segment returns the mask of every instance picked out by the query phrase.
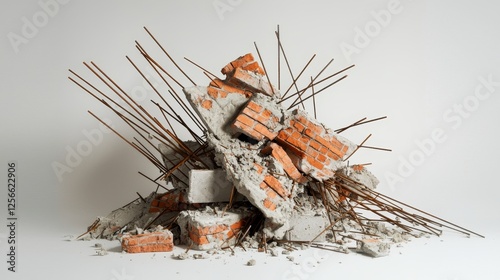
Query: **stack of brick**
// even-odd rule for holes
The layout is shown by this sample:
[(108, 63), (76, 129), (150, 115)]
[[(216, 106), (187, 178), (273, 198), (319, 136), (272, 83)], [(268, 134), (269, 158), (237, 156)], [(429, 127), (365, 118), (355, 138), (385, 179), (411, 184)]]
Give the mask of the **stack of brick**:
[(173, 236), (170, 231), (165, 229), (160, 231), (135, 235), (127, 235), (122, 237), (122, 249), (128, 253), (156, 252), (169, 252), (173, 250)]
[(285, 119), (284, 124), (286, 128), (280, 131), (275, 139), (275, 141), (285, 148), (297, 168), (306, 174), (320, 181), (332, 178), (335, 170), (342, 166), (342, 158), (349, 152), (354, 151), (354, 145), (347, 140), (337, 135), (327, 132), (325, 128), (307, 115), (304, 111), (298, 109), (293, 111), (289, 117)]
[(234, 245), (236, 240), (236, 236), (243, 228), (246, 224), (246, 222), (253, 213), (247, 209), (243, 208), (233, 209), (224, 212), (224, 215), (218, 215), (212, 208), (208, 208), (204, 211), (182, 211), (177, 219), (181, 230), (181, 241), (193, 249), (200, 250), (206, 250), (226, 246)]
[(250, 100), (243, 109), (237, 116), (232, 126), (235, 132), (244, 134), (251, 138), (259, 141), (265, 139), (272, 140), (278, 135), (275, 131), (279, 126), (279, 117), (274, 115), (270, 110), (260, 105), (253, 100)]

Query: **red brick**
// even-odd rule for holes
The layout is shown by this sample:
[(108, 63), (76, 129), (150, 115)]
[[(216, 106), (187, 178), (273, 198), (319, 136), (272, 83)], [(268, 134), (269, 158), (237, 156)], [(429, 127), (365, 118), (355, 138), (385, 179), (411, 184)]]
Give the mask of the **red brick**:
[(311, 157), (306, 157), (306, 160), (314, 167), (319, 170), (322, 170), (324, 167), (324, 165), (319, 162), (315, 159)]
[(275, 191), (272, 189), (268, 187), (267, 186), (266, 184), (267, 189), (266, 192), (267, 197), (271, 199), (273, 199), (277, 197), (277, 195), (276, 191)]
[(313, 140), (311, 140), (309, 144), (310, 147), (314, 148), (314, 149), (319, 151), (319, 150), (321, 146), (317, 141)]
[(233, 129), (239, 130), (239, 131), (252, 138), (260, 141), (260, 140), (264, 139), (264, 135), (263, 135), (259, 133), (252, 127), (250, 127), (238, 121), (236, 121), (233, 125)]
[(260, 165), (256, 163), (254, 163), (254, 167), (259, 175), (260, 174), (263, 172), (263, 167)]
[(276, 205), (268, 199), (264, 199), (263, 204), (265, 207), (272, 211), (275, 211), (276, 209)]
[(265, 75), (265, 73), (264, 71), (256, 61), (255, 61), (248, 63), (240, 68), (248, 71), (252, 71), (253, 72), (261, 75)]
[[(210, 85), (209, 89), (214, 88), (218, 90), (218, 92), (217, 97), (213, 97), (215, 98), (219, 97), (219, 93), (221, 98), (225, 98), (226, 97), (228, 93), (238, 93), (243, 95), (247, 97), (248, 98), (252, 96), (253, 94), (249, 91), (232, 86), (219, 79), (215, 79), (211, 81), (209, 85)], [(209, 91), (208, 90), (208, 94), (212, 93)], [(213, 93), (211, 94), (216, 94), (212, 92)]]
[(268, 123), (269, 119), (269, 118), (264, 117), (261, 113), (257, 113), (252, 110), (246, 108), (241, 112), (247, 115), (253, 119), (265, 125)]
[(299, 133), (302, 133), (305, 127), (304, 125), (299, 122), (298, 122), (294, 120), (290, 120), (290, 126), (294, 127)]
[(310, 137), (305, 136), (301, 136), (299, 140), (300, 141), (306, 145), (308, 146), (311, 139)]
[(268, 128), (263, 125), (259, 123), (256, 123), (254, 128), (257, 132), (261, 134), (270, 140), (273, 140), (277, 135), (277, 133), (271, 132)]
[(168, 252), (173, 250), (173, 237), (171, 231), (166, 231), (164, 232), (155, 232), (123, 237), (121, 243), (122, 249), (129, 253), (152, 252)]
[(320, 153), (319, 153), (314, 149), (310, 147), (307, 147), (306, 152), (307, 155), (313, 158), (317, 158)]
[(263, 107), (256, 103), (252, 101), (251, 101), (247, 104), (246, 108), (248, 108), (252, 110), (257, 113), (261, 113), (263, 109)]
[(352, 165), (352, 169), (357, 172), (359, 172), (363, 170), (364, 168), (364, 166), (362, 165)]
[(210, 110), (212, 107), (212, 101), (210, 100), (205, 100), (201, 103), (201, 107), (203, 107), (205, 109)]
[(286, 145), (287, 143), (287, 146), (292, 146), (296, 148), (300, 151), (305, 152), (308, 146), (299, 140), (292, 138), (294, 137), (289, 137), (285, 142)]
[(327, 157), (322, 154), (318, 154), (316, 158), (319, 162), (325, 163), (325, 162), (327, 159)]
[(226, 65), (226, 66), (221, 69), (221, 73), (225, 75), (229, 74), (231, 72), (236, 68), (241, 67), (253, 61), (254, 61), (253, 55), (250, 53), (244, 55), (239, 57)]
[(288, 197), (290, 193), (285, 189), (279, 181), (279, 180), (274, 177), (271, 175), (267, 175), (264, 180), (265, 183), (279, 195), (283, 198), (284, 198)]
[(287, 129), (283, 130), (282, 130), (278, 132), (277, 138), (282, 141), (284, 142), (289, 138), (290, 134), (289, 130)]
[(238, 121), (250, 127), (253, 127), (255, 123), (255, 120), (254, 120), (248, 116), (244, 114), (241, 114), (237, 116), (236, 121)]

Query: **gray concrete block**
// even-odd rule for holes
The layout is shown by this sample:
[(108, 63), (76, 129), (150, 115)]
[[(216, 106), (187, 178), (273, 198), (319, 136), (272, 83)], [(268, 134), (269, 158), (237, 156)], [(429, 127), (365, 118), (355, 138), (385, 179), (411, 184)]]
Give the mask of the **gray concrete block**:
[[(226, 177), (226, 172), (222, 169), (217, 169), (213, 170), (189, 170), (189, 187), (187, 191), (187, 201), (190, 203), (204, 203), (225, 202), (229, 202), (233, 185)], [(243, 199), (242, 194), (235, 193), (234, 201)]]

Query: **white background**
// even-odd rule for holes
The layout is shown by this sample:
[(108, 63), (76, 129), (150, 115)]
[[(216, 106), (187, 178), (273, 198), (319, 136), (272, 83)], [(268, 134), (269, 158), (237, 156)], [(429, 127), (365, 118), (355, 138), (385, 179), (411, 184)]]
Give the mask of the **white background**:
[[(271, 1), (228, 0), (204, 1), (42, 1), (2, 1), (0, 35), (1, 161), (5, 171), (1, 171), (0, 217), (6, 224), (6, 163), (14, 159), (18, 164), (18, 274), (8, 273), (5, 261), (0, 267), (2, 279), (33, 279), (37, 277), (59, 279), (142, 279), (151, 276), (188, 279), (210, 275), (246, 279), (260, 274), (280, 279), (328, 279), (339, 276), (399, 279), (499, 279), (499, 188), (497, 177), (500, 107), (499, 5), (494, 1)], [(352, 163), (371, 162), (370, 170), (381, 180), (379, 191), (485, 235), (486, 239), (474, 238), (468, 239), (452, 234), (415, 242), (395, 251), (387, 258), (374, 260), (361, 256), (332, 254), (315, 267), (305, 265), (304, 256), (318, 257), (318, 253), (307, 252), (293, 264), (284, 258), (267, 260), (257, 253), (250, 257), (259, 258), (257, 266), (250, 268), (243, 265), (250, 256), (245, 254), (228, 260), (174, 262), (168, 254), (125, 256), (115, 252), (103, 258), (96, 258), (89, 242), (64, 242), (66, 234), (79, 235), (99, 215), (104, 215), (136, 198), (136, 190), (146, 196), (155, 187), (137, 173), (157, 174), (153, 167), (115, 135), (107, 133), (66, 173), (55, 172), (54, 165), (67, 165), (68, 154), (87, 141), (86, 132), (99, 130), (98, 122), (88, 114), (87, 109), (111, 121), (116, 128), (128, 135), (127, 129), (113, 114), (67, 79), (69, 68), (90, 78), (82, 62), (95, 61), (126, 90), (143, 89), (148, 93), (140, 98), (143, 105), (156, 98), (125, 58), (125, 54), (144, 65), (134, 45), (136, 39), (167, 62), (142, 27), (148, 27), (174, 58), (200, 84), (208, 84), (208, 79), (182, 58), (187, 57), (216, 73), (228, 62), (245, 53), (254, 52), (253, 41), (257, 42), (272, 80), (276, 81), (276, 40), (274, 32), (279, 24), (285, 51), (296, 76), (313, 54), (318, 54), (301, 85), (305, 84), (332, 58), (336, 58), (329, 73), (354, 64), (348, 78), (318, 96), (318, 119), (331, 128), (339, 128), (365, 117), (389, 116), (386, 120), (361, 126), (345, 132), (344, 136), (358, 143), (373, 133), (366, 145), (392, 148), (392, 152), (361, 150), (350, 159)], [(6, 259), (8, 234), (3, 225), (0, 232), (1, 259)], [(442, 132), (439, 141), (428, 142), (436, 130)], [(490, 91), (481, 83), (481, 79), (493, 81)], [(302, 274), (292, 272), (294, 267), (302, 268)], [(397, 181), (386, 179), (390, 175), (399, 176)], [(117, 243), (105, 243), (110, 248), (118, 247)], [(290, 78), (281, 80), (288, 87)], [(282, 64), (282, 76), (288, 74)], [(465, 108), (462, 114), (457, 111), (459, 107)]]

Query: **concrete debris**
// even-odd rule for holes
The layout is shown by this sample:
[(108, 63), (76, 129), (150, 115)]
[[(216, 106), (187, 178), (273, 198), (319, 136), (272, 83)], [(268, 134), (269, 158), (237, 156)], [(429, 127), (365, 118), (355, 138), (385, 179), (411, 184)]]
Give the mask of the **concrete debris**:
[[(358, 252), (374, 257), (388, 255), (391, 243), (399, 243), (424, 233), (439, 234), (441, 225), (433, 216), (425, 217), (408, 213), (401, 206), (406, 205), (374, 191), (380, 181), (363, 164), (349, 165), (348, 159), (361, 147), (376, 149), (380, 148), (363, 145), (370, 135), (359, 146), (339, 134), (348, 128), (383, 118), (357, 122), (349, 126), (333, 131), (299, 108), (293, 110), (304, 92), (297, 92), (297, 100), (288, 108), (284, 106), (280, 91), (270, 84), (265, 72), (251, 54), (246, 54), (225, 65), (221, 71), (226, 79), (211, 77), (208, 86), (181, 87), (193, 111), (182, 101), (177, 101), (204, 134), (198, 135), (174, 112), (169, 115), (186, 128), (194, 140), (183, 141), (155, 119), (153, 124), (148, 118), (147, 123), (156, 128), (151, 133), (159, 140), (157, 160), (153, 153), (136, 145), (139, 150), (160, 169), (163, 175), (153, 181), (166, 180), (165, 192), (156, 191), (112, 212), (107, 217), (99, 217), (78, 239), (104, 238), (121, 240), (123, 250), (129, 253), (173, 251), (174, 244), (187, 246), (188, 251), (174, 256), (177, 260), (190, 258), (188, 250), (208, 250), (206, 254), (193, 254), (194, 259), (206, 258), (220, 250), (231, 249), (237, 246), (269, 252), (271, 256), (278, 256), (280, 252), (293, 262), (294, 257), (289, 255), (291, 250), (316, 248), (348, 253), (347, 244), (357, 241)], [(96, 244), (99, 254), (107, 254), (106, 250)], [(246, 263), (250, 266), (257, 264), (253, 259)], [(448, 228), (458, 228), (448, 222)], [(372, 220), (368, 216), (378, 216)], [(413, 231), (420, 226), (421, 230)]]
[(363, 253), (372, 257), (381, 257), (386, 256), (389, 254), (390, 250), (390, 244), (384, 242), (377, 239), (365, 239), (358, 241), (358, 250)]

